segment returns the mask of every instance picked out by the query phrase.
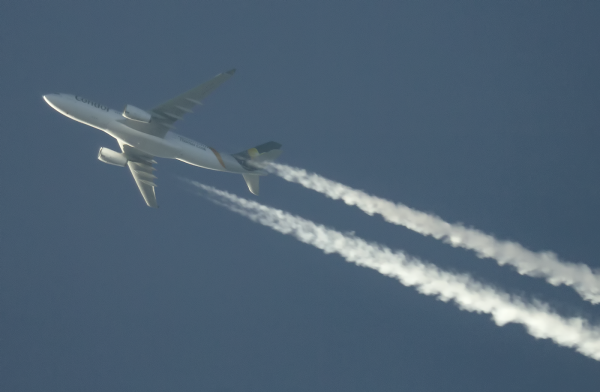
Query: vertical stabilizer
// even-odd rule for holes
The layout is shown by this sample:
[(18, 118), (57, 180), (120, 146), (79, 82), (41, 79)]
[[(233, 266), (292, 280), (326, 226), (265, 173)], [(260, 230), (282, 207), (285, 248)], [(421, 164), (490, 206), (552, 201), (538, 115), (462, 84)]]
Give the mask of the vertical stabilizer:
[(275, 160), (281, 153), (281, 144), (271, 141), (238, 153), (232, 155), (245, 170), (252, 171), (257, 170), (260, 165)]
[(251, 193), (255, 195), (259, 195), (259, 176), (254, 174), (242, 174), (243, 177)]

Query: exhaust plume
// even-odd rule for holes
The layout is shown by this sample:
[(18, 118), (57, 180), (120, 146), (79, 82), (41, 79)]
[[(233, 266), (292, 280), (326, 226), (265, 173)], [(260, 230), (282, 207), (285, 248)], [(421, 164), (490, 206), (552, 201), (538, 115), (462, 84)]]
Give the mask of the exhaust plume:
[(460, 309), (472, 312), (489, 314), (499, 327), (509, 323), (515, 323), (523, 325), (529, 334), (536, 338), (550, 339), (559, 345), (572, 348), (584, 355), (600, 361), (600, 328), (590, 325), (588, 321), (582, 318), (564, 318), (550, 309), (548, 305), (538, 301), (526, 303), (522, 299), (497, 290), (476, 281), (467, 274), (454, 274), (378, 244), (368, 242), (360, 238), (345, 234), (277, 209), (271, 208), (200, 183), (188, 180), (214, 202), (223, 206), (254, 221), (320, 249), (325, 253), (337, 253), (349, 262), (378, 271), (382, 274), (396, 279), (405, 285), (415, 287), (420, 293), (433, 296), (444, 302), (453, 301)]
[(388, 222), (403, 226), (418, 233), (435, 238), (453, 246), (475, 251), (478, 257), (495, 259), (499, 265), (511, 265), (522, 275), (543, 278), (553, 286), (564, 285), (571, 286), (584, 299), (594, 304), (600, 303), (600, 275), (584, 264), (561, 261), (556, 254), (549, 252), (533, 252), (515, 242), (499, 240), (478, 230), (466, 227), (460, 224), (451, 224), (436, 216), (412, 209), (400, 203), (397, 203), (368, 194), (302, 169), (281, 164), (271, 163), (263, 168), (288, 181), (294, 182), (334, 199), (343, 201), (347, 204), (356, 206), (369, 215), (379, 214)]

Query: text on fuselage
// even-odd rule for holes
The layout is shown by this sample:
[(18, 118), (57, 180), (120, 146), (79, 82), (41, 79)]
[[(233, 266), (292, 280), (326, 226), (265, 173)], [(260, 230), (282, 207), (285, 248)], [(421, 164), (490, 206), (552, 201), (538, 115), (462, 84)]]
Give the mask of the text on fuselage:
[(197, 148), (199, 148), (203, 150), (206, 150), (207, 147), (199, 143), (193, 141), (189, 139), (179, 136), (180, 140), (185, 143), (193, 146)]
[(79, 96), (75, 96), (76, 100), (90, 105), (94, 107), (102, 110), (108, 112), (109, 110), (109, 108), (103, 105), (96, 103), (85, 98)]

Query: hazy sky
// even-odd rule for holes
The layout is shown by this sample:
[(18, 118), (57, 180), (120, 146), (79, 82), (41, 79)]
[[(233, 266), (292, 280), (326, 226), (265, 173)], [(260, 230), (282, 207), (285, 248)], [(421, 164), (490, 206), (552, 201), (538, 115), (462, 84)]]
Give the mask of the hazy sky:
[(271, 140), (283, 143), (282, 162), (314, 171), (351, 186), (519, 243), (534, 251), (551, 250), (563, 259), (600, 268), (600, 49), (599, 2), (363, 1), (207, 1), (129, 2), (108, 0), (95, 3), (72, 1), (0, 2), (0, 106), (3, 114), (0, 161), (0, 391), (202, 391), (237, 392), (294, 391), (598, 391), (600, 363), (546, 340), (535, 340), (519, 325), (496, 326), (487, 315), (473, 314), (421, 294), (371, 270), (358, 267), (261, 226), (198, 197), (178, 176), (196, 180), (419, 257), (448, 271), (470, 273), (474, 278), (526, 299), (546, 301), (563, 316), (581, 316), (600, 326), (599, 307), (583, 301), (571, 288), (550, 286), (544, 280), (521, 276), (511, 269), (396, 226), (274, 176), (261, 179), (261, 196), (250, 195), (241, 176), (212, 172), (167, 159), (157, 163), (159, 210), (147, 208), (129, 172), (96, 160), (99, 147), (118, 149), (115, 139), (58, 114), (42, 100), (43, 93), (76, 93), (120, 111), (127, 103), (147, 109), (233, 67), (239, 71), (177, 127), (178, 133), (231, 153)]

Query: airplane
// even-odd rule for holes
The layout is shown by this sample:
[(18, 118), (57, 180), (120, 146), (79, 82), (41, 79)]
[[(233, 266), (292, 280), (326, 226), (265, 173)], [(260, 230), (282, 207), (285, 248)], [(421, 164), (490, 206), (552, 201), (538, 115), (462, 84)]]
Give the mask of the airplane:
[(104, 147), (99, 150), (98, 159), (105, 163), (123, 167), (128, 166), (133, 177), (147, 205), (154, 208), (158, 207), (155, 189), (155, 157), (174, 159), (196, 166), (213, 170), (241, 174), (252, 194), (259, 195), (259, 177), (268, 174), (259, 167), (281, 155), (281, 144), (271, 141), (235, 154), (222, 153), (213, 148), (173, 132), (173, 124), (187, 114), (220, 85), (235, 73), (235, 68), (218, 75), (206, 82), (182, 94), (147, 111), (128, 104), (122, 113), (77, 95), (59, 93), (43, 95), (43, 99), (56, 111), (76, 121), (101, 130), (118, 140), (121, 153)]

